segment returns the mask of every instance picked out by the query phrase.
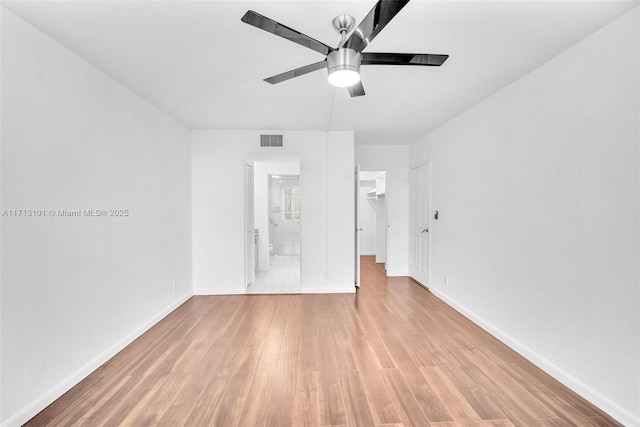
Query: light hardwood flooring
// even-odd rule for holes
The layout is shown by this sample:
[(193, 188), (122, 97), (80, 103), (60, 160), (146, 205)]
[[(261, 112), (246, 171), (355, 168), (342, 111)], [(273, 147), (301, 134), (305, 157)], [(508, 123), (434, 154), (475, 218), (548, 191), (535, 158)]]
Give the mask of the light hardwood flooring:
[(615, 426), (620, 425), (454, 311), (409, 278), (386, 278), (381, 266), (375, 264), (373, 257), (363, 257), (361, 289), (355, 294), (195, 296), (31, 420), (27, 426), (126, 426), (430, 426)]

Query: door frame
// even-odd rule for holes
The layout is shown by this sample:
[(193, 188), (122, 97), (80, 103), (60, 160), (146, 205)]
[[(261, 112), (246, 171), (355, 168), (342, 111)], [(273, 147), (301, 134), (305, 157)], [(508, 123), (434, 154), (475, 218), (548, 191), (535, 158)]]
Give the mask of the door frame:
[(389, 259), (389, 216), (389, 175), (390, 173), (388, 169), (380, 169), (376, 168), (372, 169), (362, 169), (360, 165), (357, 165), (355, 169), (355, 195), (354, 199), (355, 211), (355, 242), (354, 246), (355, 250), (355, 254), (356, 276), (358, 280), (355, 285), (359, 287), (360, 244), (360, 231), (363, 231), (360, 227), (359, 221), (360, 205), (359, 207), (360, 189), (360, 177), (362, 172), (377, 172), (385, 174), (385, 198), (384, 212), (385, 218), (384, 231), (385, 235), (384, 260), (385, 275), (387, 276)]
[(360, 288), (360, 238), (359, 217), (360, 179), (360, 166), (359, 164), (354, 167), (354, 242), (354, 282), (356, 287)]
[[(252, 193), (251, 204), (247, 201), (249, 187), (249, 183), (245, 182), (244, 187), (245, 194), (244, 205), (245, 224), (244, 227), (246, 230), (247, 209), (251, 208), (254, 226), (260, 226), (255, 218), (256, 208), (255, 199), (256, 195), (255, 188), (255, 162), (283, 163), (288, 164), (297, 163), (296, 173), (290, 172), (281, 172), (283, 175), (294, 174), (299, 177), (299, 187), (302, 191), (303, 175), (301, 155), (283, 153), (263, 152), (247, 152), (244, 155), (243, 165), (251, 165), (252, 177), (250, 184), (251, 195)], [(304, 280), (302, 268), (303, 248), (302, 240), (304, 221), (304, 203), (300, 199), (300, 205), (301, 217), (299, 221), (299, 236), (298, 236), (300, 247), (299, 265), (300, 271), (300, 292), (302, 292)], [(258, 239), (267, 240), (267, 246), (270, 239), (268, 229), (268, 222), (269, 214), (268, 203), (269, 191), (267, 186), (267, 205), (264, 206), (267, 220), (266, 224), (262, 224)], [(245, 274), (245, 293), (248, 285), (246, 284), (249, 259), (248, 249), (249, 245), (245, 230), (244, 236), (245, 254), (244, 258)], [(258, 259), (259, 255), (255, 255), (254, 266), (254, 282), (258, 263)]]
[(257, 262), (256, 258), (254, 229), (255, 225), (254, 186), (254, 165), (245, 160), (244, 165), (244, 195), (245, 201), (244, 218), (245, 264), (245, 291), (249, 285), (255, 281), (255, 271)]

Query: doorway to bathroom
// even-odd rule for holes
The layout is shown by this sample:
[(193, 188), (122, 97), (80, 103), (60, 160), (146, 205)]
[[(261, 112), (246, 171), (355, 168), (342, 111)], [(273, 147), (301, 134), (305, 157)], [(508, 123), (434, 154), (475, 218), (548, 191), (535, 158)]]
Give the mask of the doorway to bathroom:
[(257, 294), (277, 294), (300, 293), (301, 287), (300, 261), (301, 249), (300, 241), (301, 215), (300, 190), (300, 158), (272, 156), (267, 157), (255, 155), (247, 160), (253, 168), (252, 184), (245, 187), (253, 190), (252, 204), (246, 203), (247, 209), (253, 209), (255, 255), (248, 254), (246, 261), (250, 269), (251, 258), (255, 258), (255, 274), (252, 282), (247, 284), (246, 293)]

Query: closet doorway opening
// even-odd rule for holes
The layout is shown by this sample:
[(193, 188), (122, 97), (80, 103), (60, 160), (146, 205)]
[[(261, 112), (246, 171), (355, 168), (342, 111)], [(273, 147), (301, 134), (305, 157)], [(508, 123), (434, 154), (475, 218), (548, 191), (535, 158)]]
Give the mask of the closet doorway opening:
[(387, 212), (387, 171), (369, 171), (361, 170), (359, 173), (359, 182), (358, 219), (360, 256), (375, 256), (376, 263), (384, 264), (386, 271), (388, 231)]
[[(247, 282), (246, 293), (255, 294), (288, 294), (301, 292), (301, 274), (300, 270), (301, 244), (301, 227), (302, 215), (300, 197), (300, 160), (296, 157), (267, 156), (251, 155), (246, 159), (253, 169), (252, 185), (245, 185), (246, 188), (253, 188), (253, 195), (249, 197), (253, 203), (246, 203), (246, 209), (252, 209), (253, 221), (253, 248), (247, 251), (246, 262), (251, 271), (251, 259), (255, 258), (253, 281)], [(249, 254), (250, 250), (255, 251), (255, 255)]]

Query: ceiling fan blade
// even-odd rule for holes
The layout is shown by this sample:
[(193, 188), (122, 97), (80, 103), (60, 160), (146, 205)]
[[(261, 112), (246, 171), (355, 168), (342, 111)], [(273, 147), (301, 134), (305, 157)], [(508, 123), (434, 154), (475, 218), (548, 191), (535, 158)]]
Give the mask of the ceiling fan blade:
[(410, 0), (379, 0), (371, 11), (367, 15), (347, 40), (343, 46), (361, 52)]
[(293, 42), (311, 49), (326, 56), (330, 52), (334, 50), (334, 49), (325, 44), (295, 30), (257, 13), (249, 9), (241, 19), (245, 23), (289, 40)]
[(356, 84), (347, 88), (351, 97), (356, 97), (365, 95), (365, 92), (361, 81)]
[(319, 62), (295, 69), (264, 79), (264, 81), (272, 84), (276, 84), (311, 72), (326, 68), (326, 60), (324, 60)]
[(440, 66), (446, 61), (449, 55), (433, 54), (394, 53), (371, 53), (367, 52), (362, 54), (361, 65), (404, 65), (427, 66)]

